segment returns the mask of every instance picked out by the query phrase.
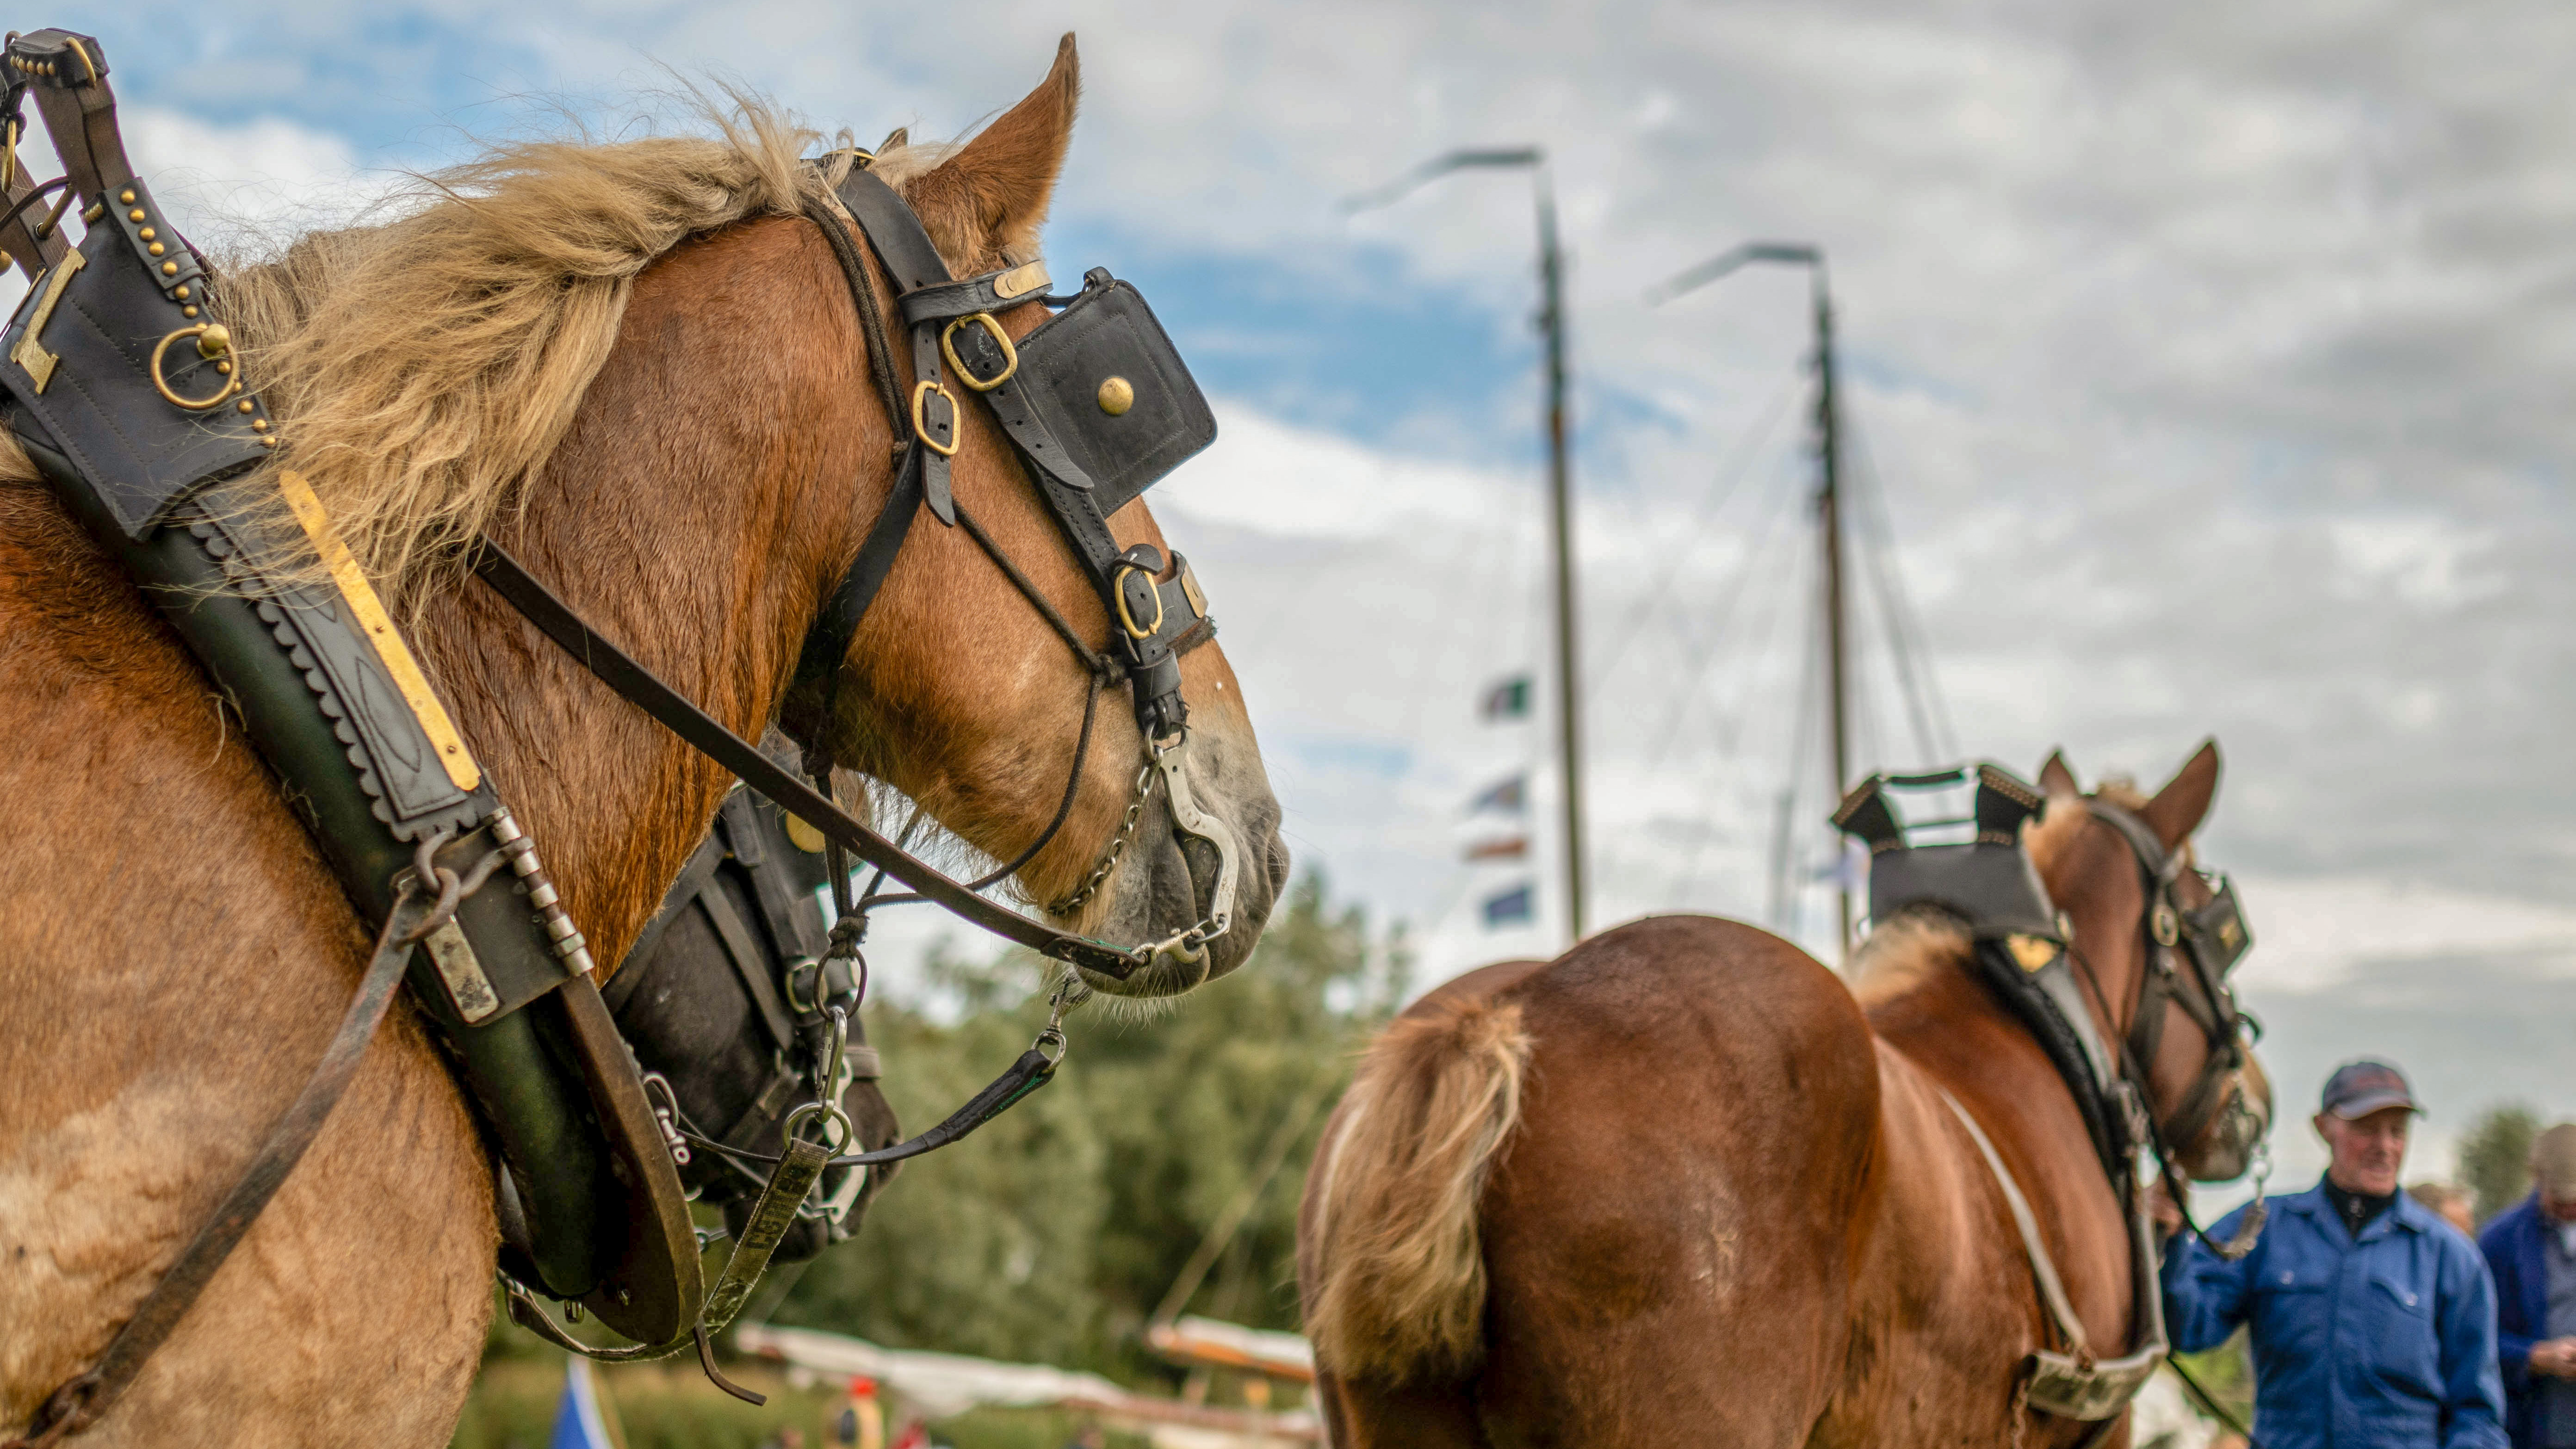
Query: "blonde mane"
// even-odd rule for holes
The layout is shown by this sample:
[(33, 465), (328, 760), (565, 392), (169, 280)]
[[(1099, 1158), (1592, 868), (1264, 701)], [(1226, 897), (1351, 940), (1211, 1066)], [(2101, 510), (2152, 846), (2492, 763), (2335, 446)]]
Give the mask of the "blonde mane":
[[(306, 234), (271, 261), (236, 262), (219, 270), (216, 293), (247, 378), (268, 403), (282, 444), (265, 464), (226, 487), (226, 506), (246, 516), (284, 518), (274, 474), (291, 468), (308, 478), (363, 568), (389, 597), (416, 606), (425, 580), (457, 560), (464, 544), (512, 506), (519, 482), (553, 453), (614, 345), (634, 278), (680, 242), (761, 215), (794, 214), (844, 179), (854, 158), (838, 149), (819, 170), (805, 160), (825, 138), (761, 99), (728, 90), (726, 109), (691, 94), (710, 134), (657, 136), (632, 141), (541, 140), (499, 146), (477, 159), (421, 177), (375, 205), (392, 220)], [(896, 185), (936, 166), (955, 145), (911, 145), (899, 131), (880, 149), (874, 170)], [(0, 434), (0, 480), (32, 481), (38, 475), (13, 440)]]
[(423, 578), (509, 507), (519, 481), (553, 452), (614, 344), (634, 277), (681, 241), (752, 217), (794, 211), (819, 183), (800, 158), (820, 137), (759, 100), (735, 94), (730, 113), (699, 107), (714, 134), (661, 136), (606, 144), (556, 139), (505, 145), (469, 162), (425, 176), (379, 205), (394, 220), (303, 236), (275, 260), (224, 270), (215, 293), (240, 346), (244, 370), (277, 417), (281, 447), (231, 492), (251, 512), (277, 496), (272, 474), (290, 468), (308, 477), (362, 565), (390, 595), (408, 599)]

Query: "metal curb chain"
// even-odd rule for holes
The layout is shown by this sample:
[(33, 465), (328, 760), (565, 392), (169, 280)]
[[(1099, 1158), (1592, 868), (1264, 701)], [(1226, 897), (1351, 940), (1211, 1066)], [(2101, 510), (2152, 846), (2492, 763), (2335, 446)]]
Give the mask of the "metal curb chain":
[(1140, 768), (1118, 830), (1096, 865), (1080, 887), (1062, 901), (1046, 908), (1051, 915), (1070, 915), (1093, 897), (1114, 870), (1132, 840), (1145, 805), (1149, 799), (1162, 755), (1174, 746), (1152, 741), (1148, 747), (1148, 758)]

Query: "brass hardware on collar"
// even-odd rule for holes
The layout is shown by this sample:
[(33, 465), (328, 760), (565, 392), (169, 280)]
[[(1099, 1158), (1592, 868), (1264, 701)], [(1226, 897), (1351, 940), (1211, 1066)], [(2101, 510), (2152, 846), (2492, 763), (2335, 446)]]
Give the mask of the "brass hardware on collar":
[[(82, 211), (82, 219), (85, 225), (94, 225), (103, 220), (106, 213), (104, 203), (95, 203)], [(5, 172), (6, 167), (0, 167), (0, 172)]]
[(827, 848), (828, 840), (821, 832), (798, 816), (786, 812), (783, 817), (787, 834), (791, 842), (800, 850), (810, 854), (820, 854)]
[(1145, 574), (1145, 570), (1135, 564), (1123, 564), (1112, 582), (1112, 596), (1121, 627), (1135, 640), (1150, 639), (1162, 628), (1165, 616), (1162, 597), (1149, 574), (1146, 579), (1155, 600), (1155, 610), (1152, 624), (1140, 627), (1127, 605), (1123, 582), (1131, 574)]
[[(989, 392), (1010, 380), (1016, 373), (1019, 363), (1018, 354), (1009, 336), (990, 313), (980, 312), (952, 320), (941, 333), (940, 348), (950, 367), (958, 374), (963, 385), (977, 392)], [(953, 338), (958, 329), (969, 324), (981, 325), (997, 345), (1006, 361), (1002, 371), (989, 379), (980, 378), (964, 365), (954, 347)]]
[(81, 252), (68, 250), (48, 277), (45, 291), (10, 357), (29, 374), (38, 393), (44, 392), (59, 362), (59, 356), (40, 345), (40, 335), (58, 305), (72, 276), (86, 264)]
[(2046, 967), (2058, 958), (2060, 951), (2058, 944), (2041, 936), (2026, 934), (2012, 934), (2005, 937), (2005, 945), (2016, 964), (2026, 973), (2034, 973)]
[(238, 405), (238, 411), (245, 414), (255, 412), (255, 404), (249, 399), (245, 398)]
[(167, 261), (162, 264), (161, 270), (164, 275), (175, 276), (179, 270), (178, 263), (174, 261)]
[(140, 228), (137, 234), (139, 239), (148, 242), (154, 241), (158, 238), (156, 228), (145, 226)]
[(1180, 566), (1179, 580), (1183, 594), (1195, 614), (1203, 619), (1209, 614), (1206, 598), (1196, 578), (1193, 569), (1184, 558)]
[(220, 324), (200, 323), (168, 333), (156, 344), (147, 366), (147, 373), (159, 394), (173, 405), (189, 411), (207, 411), (219, 406), (241, 390), (240, 378), (231, 375), (230, 361), (218, 362), (218, 371), (228, 376), (225, 386), (212, 396), (195, 399), (185, 398), (174, 392), (165, 380), (161, 369), (162, 359), (173, 342), (190, 337), (197, 338), (200, 357), (212, 358), (224, 355), (229, 348), (229, 334)]
[(191, 297), (191, 290), (187, 285), (183, 284), (173, 289), (173, 296), (178, 300), (185, 302)]
[(1051, 277), (1043, 260), (1035, 260), (1006, 271), (992, 278), (992, 289), (997, 298), (1007, 300), (1045, 289), (1051, 285)]
[(184, 316), (193, 319), (199, 315), (200, 309), (194, 305), (189, 305), (182, 308)]
[(119, 199), (121, 203), (130, 205), (136, 201), (137, 195), (133, 189), (128, 188), (120, 193)]
[(160, 256), (166, 253), (166, 244), (154, 240), (147, 247), (148, 254), (154, 256)]
[(1131, 409), (1135, 401), (1135, 390), (1128, 380), (1119, 376), (1112, 376), (1100, 384), (1097, 394), (1097, 404), (1104, 414), (1114, 417), (1123, 415)]
[(86, 72), (88, 84), (96, 84), (99, 80), (99, 74), (96, 66), (88, 54), (86, 48), (77, 37), (66, 37), (66, 42), (81, 61)]
[(911, 419), (917, 439), (926, 447), (943, 457), (953, 457), (959, 450), (959, 441), (954, 439), (944, 445), (930, 435), (925, 419), (924, 408), (926, 399), (934, 392), (946, 401), (950, 409), (952, 429), (961, 420), (957, 401), (940, 382), (934, 379), (922, 379), (917, 383), (912, 396)]
[(128, 220), (139, 223), (146, 219), (148, 213), (143, 209), (138, 207), (128, 212)]
[(479, 768), (374, 589), (339, 535), (308, 481), (298, 471), (284, 470), (277, 475), (280, 492), (378, 655), (399, 694), (435, 747), (447, 776), (459, 790), (472, 791), (481, 781)]

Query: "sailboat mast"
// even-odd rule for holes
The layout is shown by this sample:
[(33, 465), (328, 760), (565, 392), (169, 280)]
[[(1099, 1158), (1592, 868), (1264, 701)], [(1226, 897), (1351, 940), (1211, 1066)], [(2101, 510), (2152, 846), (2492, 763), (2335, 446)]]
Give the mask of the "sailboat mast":
[(1562, 264), (1552, 192), (1544, 170), (1539, 174), (1537, 195), (1546, 354), (1550, 516), (1553, 547), (1559, 730), (1563, 787), (1565, 869), (1569, 942), (1579, 942), (1586, 932), (1587, 919), (1578, 632), (1567, 409), (1568, 375), (1566, 356)]
[[(1827, 657), (1827, 681), (1832, 779), (1828, 799), (1838, 802), (1850, 782), (1847, 677), (1846, 602), (1841, 531), (1841, 458), (1833, 318), (1825, 267), (1820, 255), (1811, 271), (1818, 383), (1816, 409), (1820, 473), (1817, 502), (1822, 550), (1822, 579)], [(1837, 861), (1839, 916), (1838, 947), (1848, 958), (1854, 921), (1850, 881)]]

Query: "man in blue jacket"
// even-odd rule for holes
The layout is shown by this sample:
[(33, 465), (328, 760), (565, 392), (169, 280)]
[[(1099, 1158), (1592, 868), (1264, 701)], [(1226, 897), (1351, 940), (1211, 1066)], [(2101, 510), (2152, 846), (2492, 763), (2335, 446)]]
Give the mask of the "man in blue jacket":
[[(2344, 1065), (2328, 1080), (2314, 1124), (2332, 1154), (2325, 1178), (2309, 1192), (2266, 1199), (2270, 1218), (2252, 1252), (2232, 1263), (2192, 1239), (2169, 1244), (2162, 1275), (2170, 1336), (2177, 1351), (2200, 1351), (2220, 1344), (2241, 1324), (2249, 1324), (2257, 1388), (2256, 1439), (2264, 1449), (2507, 1449), (2496, 1355), (2495, 1294), (2486, 1266), (2468, 1239), (2398, 1189), (2411, 1118), (2420, 1110), (2403, 1075), (2384, 1062), (2360, 1061)], [(2229, 1240), (2245, 1213), (2243, 1208), (2210, 1230), (2213, 1239)]]
[(2497, 1216), (2479, 1237), (2497, 1287), (2499, 1361), (2508, 1404), (2507, 1426), (2515, 1449), (2552, 1449), (2576, 1445), (2576, 1124), (2559, 1124), (2540, 1135), (2531, 1157), (2536, 1190), (2524, 1203)]

